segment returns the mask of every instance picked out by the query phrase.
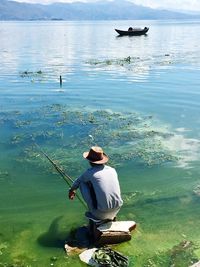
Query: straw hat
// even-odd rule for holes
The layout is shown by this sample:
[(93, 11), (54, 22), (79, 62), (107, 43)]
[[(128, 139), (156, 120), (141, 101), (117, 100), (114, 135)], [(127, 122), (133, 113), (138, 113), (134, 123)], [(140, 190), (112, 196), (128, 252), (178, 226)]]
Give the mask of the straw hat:
[(83, 153), (83, 157), (89, 161), (96, 164), (102, 164), (106, 163), (109, 159), (107, 155), (104, 153), (102, 148), (97, 146), (94, 146), (89, 149), (91, 150)]

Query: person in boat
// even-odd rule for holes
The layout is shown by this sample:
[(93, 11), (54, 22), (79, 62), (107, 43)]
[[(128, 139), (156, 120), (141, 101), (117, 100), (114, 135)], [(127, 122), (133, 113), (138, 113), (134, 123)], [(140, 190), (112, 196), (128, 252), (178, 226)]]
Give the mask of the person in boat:
[(133, 29), (134, 28), (130, 27), (129, 26), (128, 31), (133, 31)]
[(114, 220), (121, 207), (123, 203), (121, 196), (120, 187), (117, 173), (115, 169), (107, 165), (104, 164), (108, 162), (109, 158), (104, 152), (102, 148), (98, 146), (92, 146), (89, 151), (83, 153), (84, 159), (89, 160), (90, 168), (85, 171), (80, 177), (75, 180), (71, 187), (69, 191), (69, 199), (73, 200), (76, 194), (76, 191), (79, 187), (84, 200), (87, 204), (88, 210), (85, 214), (88, 219), (94, 221), (92, 222), (97, 222), (110, 220)]

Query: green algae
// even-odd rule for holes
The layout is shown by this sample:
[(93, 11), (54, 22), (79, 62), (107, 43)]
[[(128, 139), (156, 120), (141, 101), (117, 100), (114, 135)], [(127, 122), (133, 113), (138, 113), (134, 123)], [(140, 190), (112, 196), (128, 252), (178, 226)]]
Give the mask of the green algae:
[(45, 73), (41, 70), (34, 71), (24, 70), (26, 71), (19, 72), (19, 74), (20, 78), (21, 78), (28, 81), (33, 82), (31, 83), (37, 82), (41, 82), (43, 81), (45, 77)]
[(137, 72), (145, 72), (151, 68), (165, 68), (176, 63), (178, 63), (177, 62), (176, 58), (172, 55), (168, 54), (162, 54), (151, 57), (135, 57), (129, 56), (122, 58), (107, 59), (101, 60), (97, 59), (93, 59), (86, 61), (86, 64), (92, 66), (100, 68), (122, 68), (126, 70)]
[[(46, 255), (46, 251), (43, 249), (38, 253), (37, 241), (37, 237), (38, 229), (39, 224), (36, 228), (33, 223), (26, 223), (22, 225), (16, 224), (16, 229), (12, 233), (12, 237), (9, 242), (4, 242), (0, 243), (0, 249), (3, 253), (0, 256), (0, 266), (7, 267), (15, 266), (16, 267), (25, 267), (29, 266), (31, 267), (48, 266), (52, 263), (57, 264), (54, 266), (67, 266), (64, 264), (68, 264), (68, 259), (64, 252), (61, 248), (63, 248), (63, 243), (67, 234), (66, 235), (66, 230), (62, 233), (60, 232), (61, 228), (61, 225), (59, 225), (59, 229), (56, 233), (52, 230), (49, 230), (48, 237), (49, 239), (46, 237), (44, 246), (53, 244), (52, 248), (57, 246), (54, 240), (54, 243), (48, 242), (54, 238), (59, 241), (60, 238), (63, 238), (63, 242), (59, 246), (59, 250), (49, 251), (48, 255)], [(4, 228), (7, 230), (7, 227)]]
[[(18, 129), (11, 138), (11, 144), (26, 146), (29, 143), (36, 141), (43, 145), (48, 142), (48, 146), (52, 141), (59, 147), (66, 148), (68, 152), (79, 155), (79, 151), (83, 150), (85, 146), (90, 146), (92, 142), (89, 140), (89, 136), (93, 137), (94, 143), (107, 147), (112, 163), (121, 162), (129, 160), (134, 160), (139, 161), (143, 164), (150, 166), (167, 162), (175, 162), (178, 158), (175, 151), (171, 151), (162, 145), (164, 141), (175, 134), (164, 129), (158, 128), (154, 124), (152, 116), (145, 116), (135, 113), (125, 113), (113, 112), (106, 110), (89, 110), (85, 109), (79, 110), (71, 110), (66, 106), (55, 104), (54, 105), (45, 107), (39, 110), (31, 112), (25, 119), (23, 114), (19, 117), (10, 121), (11, 127)], [(55, 151), (60, 149), (53, 147)], [(28, 150), (25, 146), (26, 155)], [(59, 158), (59, 151), (57, 154)]]
[(125, 64), (129, 64), (135, 62), (136, 58), (137, 60), (140, 58), (136, 57), (137, 58), (129, 56), (121, 59), (113, 59), (99, 60), (95, 60), (95, 59), (87, 61), (86, 63), (92, 65), (102, 65), (100, 66), (109, 65), (118, 65), (123, 66)]
[[(0, 114), (0, 118), (7, 118), (4, 126), (9, 125), (13, 133), (10, 139), (10, 145), (23, 146), (23, 151), (17, 158), (18, 161), (27, 161), (31, 162), (31, 158), (39, 165), (40, 158), (37, 159), (34, 155), (34, 148), (31, 144), (37, 142), (41, 145), (46, 147), (47, 152), (54, 155), (60, 161), (60, 165), (64, 164), (68, 167), (75, 163), (79, 164), (76, 159), (85, 149), (85, 148), (95, 144), (105, 147), (110, 157), (110, 162), (114, 165), (128, 161), (134, 161), (150, 167), (161, 164), (170, 163), (176, 163), (182, 160), (182, 151), (178, 151), (168, 145), (173, 138), (177, 138), (176, 132), (171, 131), (165, 126), (157, 125), (158, 122), (150, 115), (144, 115), (133, 112), (121, 113), (123, 112), (115, 112), (108, 110), (90, 110), (86, 108), (78, 109), (72, 109), (67, 106), (59, 104), (52, 104), (26, 114), (14, 113)], [(69, 156), (67, 161), (60, 160), (66, 157), (66, 152)], [(52, 146), (52, 151), (48, 148)]]
[[(37, 171), (41, 175), (39, 179), (44, 179), (44, 183), (55, 185), (58, 178), (54, 178), (55, 171), (41, 154), (34, 144), (36, 142), (67, 172), (76, 176), (77, 172), (81, 172), (85, 169), (81, 155), (90, 145), (98, 144), (104, 147), (109, 155), (111, 164), (115, 166), (119, 164), (123, 167), (129, 162), (140, 166), (153, 168), (159, 165), (175, 164), (181, 157), (180, 153), (165, 146), (165, 142), (176, 135), (170, 128), (157, 122), (154, 117), (133, 112), (126, 113), (83, 108), (79, 109), (72, 109), (66, 105), (54, 104), (26, 113), (3, 113), (0, 117), (5, 119), (3, 126), (13, 130), (8, 135), (9, 150), (17, 152), (10, 156), (20, 165), (31, 170)], [(148, 253), (141, 251), (145, 248), (144, 243), (148, 241), (151, 245), (159, 241), (158, 247), (163, 248), (162, 242), (167, 234), (166, 246), (176, 243), (173, 239), (178, 240), (178, 234), (174, 236), (163, 229), (173, 228), (173, 223), (176, 227), (179, 221), (176, 217), (171, 223), (163, 224), (162, 220), (175, 211), (182, 204), (184, 209), (180, 209), (181, 219), (185, 219), (184, 214), (187, 203), (187, 196), (180, 192), (167, 193), (155, 188), (147, 192), (140, 188), (134, 191), (129, 187), (127, 193), (123, 193), (124, 205), (124, 213), (120, 214), (121, 219), (137, 220), (142, 225), (142, 233), (143, 245), (134, 235), (131, 243), (131, 249), (134, 248), (130, 255), (134, 266), (145, 266), (140, 264), (142, 260), (137, 258), (146, 259), (146, 255), (154, 262), (169, 262), (171, 255), (165, 256), (156, 248)], [(41, 230), (39, 225), (33, 231), (23, 223), (20, 228), (16, 227), (12, 237), (20, 245), (18, 250), (13, 242), (8, 244), (10, 255), (6, 255), (8, 249), (3, 249), (4, 262), (18, 266), (38, 266), (38, 262), (44, 266), (52, 264), (56, 266), (64, 266), (75, 262), (75, 266), (80, 266), (79, 259), (75, 258), (66, 259), (64, 255), (58, 255), (54, 253), (46, 259), (41, 259), (42, 255), (37, 255), (34, 245), (38, 238), (44, 242), (39, 244), (45, 246), (49, 244), (55, 245), (57, 241), (49, 238), (59, 236), (62, 241), (67, 234), (67, 230), (52, 231), (47, 238), (48, 226)], [(37, 208), (41, 209), (42, 215), (38, 215), (38, 224), (47, 213), (46, 209), (51, 209), (55, 204), (56, 213), (60, 214), (59, 206), (62, 201), (59, 196), (63, 189), (61, 184), (57, 192), (48, 193), (45, 200), (45, 188), (34, 190), (42, 190), (41, 204), (33, 208), (33, 214)], [(33, 176), (33, 190), (37, 187), (37, 178)], [(42, 208), (42, 203), (46, 201), (51, 204)], [(126, 244), (124, 253), (129, 250), (130, 244)], [(66, 219), (66, 228), (71, 228), (70, 224)], [(139, 246), (141, 250), (137, 253), (135, 246)], [(153, 209), (155, 218), (150, 217)], [(54, 193), (58, 199), (51, 199)], [(52, 257), (57, 257), (56, 262), (52, 261)], [(35, 196), (33, 196), (31, 201), (35, 201)], [(27, 196), (35, 193), (28, 192)], [(158, 233), (158, 226), (162, 230)], [(182, 234), (187, 235), (183, 229)], [(37, 233), (35, 238), (33, 232)]]
[(152, 258), (147, 260), (147, 263), (144, 264), (144, 267), (167, 267), (171, 266), (176, 267), (188, 267), (198, 261), (198, 259), (194, 251), (198, 248), (197, 247), (194, 243), (186, 240), (183, 241), (182, 241), (177, 245), (176, 245), (171, 249), (166, 252), (157, 252), (155, 256)]
[(9, 249), (8, 248), (8, 245), (5, 241), (4, 243), (0, 243), (0, 256), (4, 254), (5, 250)]
[(29, 120), (22, 121), (18, 120), (16, 121), (15, 122), (15, 127), (18, 128), (27, 126), (31, 124), (31, 121)]
[[(65, 239), (70, 231), (66, 229), (71, 229), (72, 233), (73, 231), (67, 218), (56, 218), (50, 223), (46, 224), (50, 226), (39, 227), (42, 221), (39, 212), (38, 215), (32, 223), (27, 228), (27, 220), (20, 228), (16, 227), (15, 232), (12, 233), (13, 239), (13, 244), (10, 244), (8, 249), (11, 259), (6, 262), (30, 266), (48, 266), (48, 263), (52, 263), (52, 257), (56, 257), (55, 266), (68, 266), (67, 264), (75, 266), (81, 266), (77, 256), (65, 258), (63, 253), (59, 253), (48, 251), (53, 254), (47, 259), (42, 256), (42, 251), (40, 255), (35, 255), (33, 248), (33, 245), (37, 236), (38, 238), (40, 246), (52, 248), (55, 247), (59, 247), (61, 252), (62, 243)], [(119, 218), (127, 220), (127, 219), (134, 220), (136, 217), (139, 223), (136, 230), (133, 234), (131, 241), (121, 245), (118, 245), (117, 250), (120, 251), (126, 255), (131, 259), (132, 266), (158, 266), (168, 267), (173, 265), (166, 265), (170, 262), (180, 262), (179, 256), (180, 252), (177, 252), (177, 257), (170, 248), (165, 250), (165, 246), (169, 246), (169, 241), (172, 237), (169, 228), (172, 230), (173, 224), (177, 222), (173, 220), (172, 222), (168, 221), (165, 231), (162, 232), (162, 224), (158, 220), (154, 230), (151, 227), (151, 221), (149, 217), (146, 223), (138, 216), (136, 207), (131, 205), (131, 211), (137, 212), (135, 214), (126, 212), (125, 217), (122, 216)], [(133, 198), (147, 198), (148, 196), (141, 192), (135, 191), (131, 197)], [(164, 199), (159, 202), (164, 205), (165, 209), (173, 204), (174, 198), (167, 202)], [(151, 231), (147, 229), (145, 234), (144, 230), (145, 224), (149, 224)], [(48, 222), (49, 217), (45, 218), (46, 210), (41, 214), (46, 221)], [(145, 211), (145, 206), (139, 206), (138, 209)], [(154, 212), (155, 222), (158, 218), (154, 208)], [(190, 256), (192, 253), (187, 257), (194, 260), (194, 258)], [(60, 213), (60, 209), (57, 209), (56, 213)], [(181, 256), (181, 263), (185, 258)], [(174, 240), (178, 237), (173, 234)], [(149, 200), (147, 200), (145, 204), (149, 204)], [(174, 228), (179, 231), (175, 224)], [(176, 267), (183, 266), (181, 265), (174, 265)], [(75, 219), (76, 223), (78, 223), (78, 219)], [(148, 250), (150, 246), (151, 250), (149, 252)], [(37, 222), (38, 226), (34, 226)], [(183, 228), (182, 224), (179, 228)], [(19, 243), (19, 247), (15, 245)], [(31, 232), (35, 233), (34, 236)]]
[(40, 70), (32, 72), (34, 71), (30, 71), (26, 70), (27, 71), (20, 72), (20, 77), (24, 78), (27, 77), (34, 77), (43, 75), (43, 72)]

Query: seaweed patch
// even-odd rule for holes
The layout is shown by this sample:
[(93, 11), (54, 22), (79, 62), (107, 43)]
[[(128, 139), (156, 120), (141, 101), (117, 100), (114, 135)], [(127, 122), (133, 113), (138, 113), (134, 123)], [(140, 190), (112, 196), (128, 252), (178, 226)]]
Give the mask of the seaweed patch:
[(134, 161), (145, 166), (152, 166), (165, 163), (182, 164), (187, 165), (191, 160), (188, 153), (192, 147), (195, 147), (197, 157), (200, 146), (198, 140), (189, 139), (178, 133), (171, 131), (169, 127), (158, 122), (150, 115), (143, 115), (136, 112), (129, 112), (125, 113), (108, 110), (93, 110), (85, 108), (79, 109), (73, 109), (67, 106), (58, 104), (53, 104), (31, 112), (22, 114), (16, 113), (0, 114), (0, 120), (4, 120), (4, 126), (8, 125), (12, 130), (10, 137), (10, 145), (20, 146), (20, 154), (17, 159), (24, 162), (41, 163), (41, 158), (38, 158), (38, 152), (33, 145), (35, 141), (42, 146), (62, 164), (71, 168), (75, 163), (81, 166), (81, 161), (79, 157), (85, 149), (92, 145), (97, 144), (105, 148), (110, 157), (110, 161), (112, 165), (122, 164), (126, 161)]
[(145, 263), (144, 267), (166, 267), (170, 266), (179, 267), (179, 266), (183, 267), (187, 267), (198, 261), (198, 259), (196, 255), (195, 256), (195, 251), (197, 247), (194, 243), (190, 241), (185, 240), (176, 245), (171, 249), (170, 249), (166, 252), (159, 252), (152, 258), (147, 260), (147, 263)]
[(31, 77), (40, 76), (44, 73), (40, 70), (36, 71), (35, 72), (26, 70), (27, 71), (20, 72), (20, 77), (24, 78), (27, 77)]
[(26, 70), (27, 71), (23, 71), (19, 73), (19, 75), (22, 79), (26, 79), (31, 81), (32, 82), (40, 82), (44, 79), (45, 75), (43, 71), (41, 70), (36, 71), (32, 71)]
[(172, 65), (173, 66), (176, 62), (177, 64), (177, 60), (173, 54), (162, 54), (154, 56), (138, 57), (134, 57), (128, 56), (123, 58), (103, 59), (101, 60), (97, 59), (93, 59), (86, 61), (86, 65), (91, 66), (96, 68), (105, 69), (109, 68), (116, 69), (121, 68), (125, 70), (133, 71), (135, 73), (144, 73), (150, 70), (150, 69), (161, 68), (168, 68)]

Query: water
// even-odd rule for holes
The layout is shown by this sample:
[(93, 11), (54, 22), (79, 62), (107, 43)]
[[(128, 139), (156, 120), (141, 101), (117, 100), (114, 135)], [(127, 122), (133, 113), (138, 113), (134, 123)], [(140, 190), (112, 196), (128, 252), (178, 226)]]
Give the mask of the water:
[[(35, 141), (75, 179), (88, 165), (81, 156), (93, 143), (89, 135), (93, 136), (94, 142), (104, 147), (111, 159), (110, 164), (118, 170), (124, 201), (124, 206), (119, 215), (119, 219), (134, 220), (138, 224), (131, 241), (114, 247), (130, 257), (130, 266), (189, 266), (189, 263), (200, 258), (199, 242), (200, 200), (199, 196), (200, 124), (199, 114), (200, 102), (199, 84), (200, 78), (199, 21), (142, 21), (64, 22), (0, 22), (0, 47), (0, 152), (0, 266), (82, 266), (77, 255), (67, 256), (62, 249), (64, 240), (72, 228), (85, 224), (84, 209), (78, 201), (70, 202), (67, 198), (67, 184), (58, 177), (49, 164), (34, 145)], [(143, 27), (150, 27), (148, 35), (136, 37), (117, 37), (113, 28), (125, 29), (134, 24)], [(61, 74), (63, 81), (63, 85), (60, 89), (59, 80)]]

